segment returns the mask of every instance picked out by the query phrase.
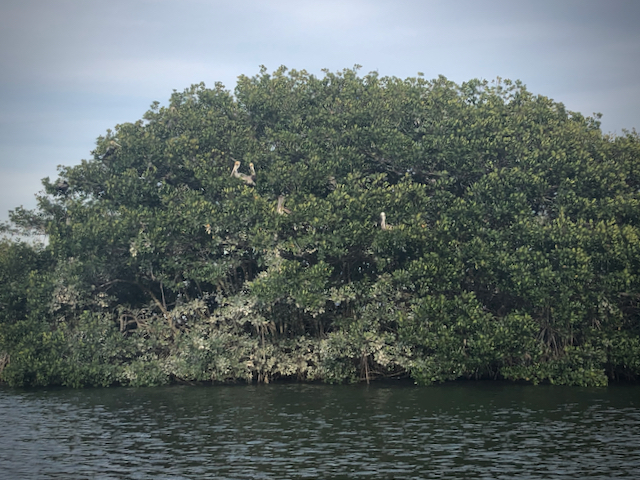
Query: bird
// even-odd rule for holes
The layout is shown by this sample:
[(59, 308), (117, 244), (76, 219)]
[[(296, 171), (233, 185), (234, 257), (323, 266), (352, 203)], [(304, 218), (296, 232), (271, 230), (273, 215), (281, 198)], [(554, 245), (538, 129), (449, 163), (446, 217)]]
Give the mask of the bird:
[(239, 177), (240, 173), (239, 175), (238, 169), (241, 163), (240, 161), (235, 161), (234, 164), (231, 174), (232, 177)]
[(110, 156), (115, 152), (117, 148), (121, 147), (122, 146), (113, 140), (111, 140), (108, 147), (101, 157), (99, 157), (102, 161)]
[(381, 212), (380, 215), (380, 226), (382, 230), (390, 230), (394, 227), (392, 225), (388, 225), (386, 222), (386, 216), (385, 212)]
[(65, 180), (59, 179), (56, 184), (55, 187), (57, 192), (64, 194), (66, 194), (67, 190), (69, 189), (69, 185), (67, 181)]
[(278, 200), (276, 212), (281, 215), (285, 214), (290, 214), (291, 212), (288, 208), (284, 207), (284, 203), (285, 197), (284, 195), (279, 195)]
[(252, 170), (252, 175), (248, 175), (238, 172), (239, 166), (240, 168), (241, 162), (239, 161), (235, 161), (234, 166), (231, 173), (231, 176), (238, 178), (244, 181), (248, 185), (255, 185), (255, 171), (252, 164), (250, 164), (251, 172)]

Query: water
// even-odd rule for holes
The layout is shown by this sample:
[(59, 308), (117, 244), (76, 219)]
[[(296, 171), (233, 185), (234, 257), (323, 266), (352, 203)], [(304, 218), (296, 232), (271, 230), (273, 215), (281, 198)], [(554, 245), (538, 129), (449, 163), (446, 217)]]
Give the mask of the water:
[(527, 479), (638, 478), (640, 470), (640, 386), (614, 386), (602, 389), (512, 385), (480, 382), (421, 388), (407, 385), (338, 386), (283, 384), (253, 386), (177, 387), (139, 389), (23, 390), (0, 388), (0, 478), (13, 479), (299, 479), (379, 478), (384, 479)]

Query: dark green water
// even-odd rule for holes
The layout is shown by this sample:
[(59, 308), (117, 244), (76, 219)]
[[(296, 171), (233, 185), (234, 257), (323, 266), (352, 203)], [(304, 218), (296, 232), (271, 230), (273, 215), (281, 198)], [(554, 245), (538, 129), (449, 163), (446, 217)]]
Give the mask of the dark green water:
[(337, 386), (285, 384), (258, 386), (176, 387), (145, 389), (43, 390), (22, 391), (0, 387), (0, 478), (13, 479), (53, 478), (66, 479), (287, 479), (300, 478), (469, 479), (640, 478), (640, 386), (623, 386), (593, 389), (484, 383), (465, 383), (422, 388), (406, 385)]

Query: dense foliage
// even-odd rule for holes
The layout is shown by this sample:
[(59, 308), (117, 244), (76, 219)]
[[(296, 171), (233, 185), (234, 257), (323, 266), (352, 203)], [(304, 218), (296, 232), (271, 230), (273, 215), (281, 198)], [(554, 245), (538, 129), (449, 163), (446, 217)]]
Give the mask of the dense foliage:
[(270, 75), (264, 68), (256, 77), (240, 77), (233, 95), (220, 84), (209, 90), (202, 84), (173, 94), (167, 107), (155, 103), (139, 122), (122, 124), (98, 139), (92, 160), (61, 169), (57, 181), (45, 180), (37, 211), (13, 210), (13, 226), (46, 234), (49, 244), (40, 248), (7, 239), (0, 243), (0, 376), (12, 385), (153, 385), (176, 381), (268, 381), (280, 378), (340, 382), (408, 375), (421, 384), (464, 378), (494, 378), (578, 385), (605, 385), (610, 378), (635, 378), (640, 372), (640, 139), (635, 132), (617, 136), (603, 135), (596, 119), (565, 110), (563, 104), (529, 93), (520, 82), (475, 80), (459, 85), (444, 79), (360, 77), (354, 69), (319, 77), (282, 68)]

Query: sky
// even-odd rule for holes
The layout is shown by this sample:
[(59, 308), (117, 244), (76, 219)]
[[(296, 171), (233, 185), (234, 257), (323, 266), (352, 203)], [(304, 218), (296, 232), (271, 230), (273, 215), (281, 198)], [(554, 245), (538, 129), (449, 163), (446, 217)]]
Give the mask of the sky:
[(622, 135), (624, 130), (640, 129), (640, 0), (163, 0), (0, 0), (0, 222), (8, 220), (8, 211), (16, 207), (35, 208), (42, 177), (57, 178), (57, 165), (74, 165), (90, 157), (96, 138), (117, 124), (139, 120), (155, 100), (165, 106), (173, 90), (181, 91), (200, 81), (211, 87), (219, 81), (232, 91), (239, 75), (255, 76), (263, 64), (272, 72), (282, 65), (321, 76), (324, 68), (335, 72), (361, 64), (361, 75), (376, 70), (381, 76), (414, 77), (421, 71), (427, 79), (442, 75), (458, 83), (475, 78), (491, 80), (499, 77), (522, 81), (530, 91), (563, 103), (570, 110), (589, 115), (602, 112), (602, 131)]

